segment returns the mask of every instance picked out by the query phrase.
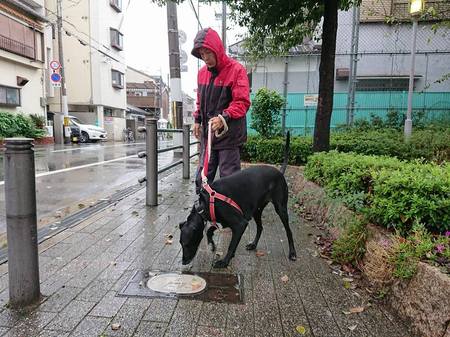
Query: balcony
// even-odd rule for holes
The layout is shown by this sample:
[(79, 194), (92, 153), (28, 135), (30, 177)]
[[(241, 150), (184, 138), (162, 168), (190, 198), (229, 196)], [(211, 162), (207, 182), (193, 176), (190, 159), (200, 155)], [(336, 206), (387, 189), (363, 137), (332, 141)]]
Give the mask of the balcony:
[(34, 47), (28, 46), (22, 43), (5, 36), (0, 34), (0, 49), (8, 51), (12, 53), (32, 59), (35, 59), (35, 51)]

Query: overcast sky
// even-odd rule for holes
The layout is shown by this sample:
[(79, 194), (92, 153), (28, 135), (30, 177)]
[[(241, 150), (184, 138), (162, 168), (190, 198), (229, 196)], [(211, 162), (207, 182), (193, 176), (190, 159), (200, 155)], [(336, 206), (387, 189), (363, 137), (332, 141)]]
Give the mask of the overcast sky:
[[(169, 72), (168, 51), (167, 20), (166, 7), (159, 7), (148, 0), (123, 0), (125, 16), (121, 30), (124, 34), (124, 47), (127, 65), (157, 76), (161, 73), (166, 82)], [(182, 90), (191, 96), (195, 97), (196, 80), (198, 67), (197, 59), (190, 54), (195, 36), (198, 30), (198, 24), (189, 0), (188, 0), (178, 6), (178, 28), (187, 34), (187, 42), (179, 46), (188, 54), (188, 72), (182, 72)], [(221, 13), (221, 4), (210, 5), (201, 3), (199, 13), (200, 21), (203, 27), (210, 27), (214, 29), (221, 35), (221, 18), (216, 18), (215, 13)], [(237, 26), (228, 18), (227, 23), (227, 44), (232, 44), (240, 40), (239, 34), (242, 34), (245, 30)], [(193, 0), (194, 7), (197, 11), (198, 0)]]

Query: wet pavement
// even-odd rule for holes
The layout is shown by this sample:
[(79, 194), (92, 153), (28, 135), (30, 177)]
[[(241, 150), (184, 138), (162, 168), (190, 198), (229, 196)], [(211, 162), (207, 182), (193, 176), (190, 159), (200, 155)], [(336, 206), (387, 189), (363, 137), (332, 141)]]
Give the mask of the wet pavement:
[[(135, 184), (139, 178), (145, 176), (145, 159), (138, 159), (136, 153), (145, 150), (145, 143), (140, 142), (131, 144), (115, 143), (102, 143), (59, 146), (55, 145), (35, 147), (36, 190), (39, 227), (44, 226), (76, 211), (80, 208), (86, 207), (103, 198), (107, 198), (115, 192)], [(5, 235), (6, 229), (5, 204), (3, 182), (3, 151), (0, 151), (0, 238)], [(173, 162), (173, 151), (159, 154), (159, 168), (163, 167)], [(158, 146), (162, 148), (172, 145), (170, 141), (162, 141)]]
[[(326, 262), (319, 258), (313, 240), (319, 232), (312, 223), (306, 222), (291, 211), (290, 220), (299, 259), (294, 262), (288, 261), (286, 237), (280, 221), (270, 205), (263, 213), (264, 228), (258, 249), (265, 254), (245, 251), (245, 243), (253, 239), (256, 225), (251, 221), (228, 270), (213, 270), (211, 266), (215, 256), (208, 249), (204, 240), (193, 263), (192, 272), (215, 272), (244, 275), (244, 304), (205, 302), (198, 300), (124, 297), (117, 294), (137, 271), (147, 269), (155, 270), (178, 271), (182, 269), (178, 223), (185, 218), (195, 198), (194, 186), (191, 180), (182, 181), (178, 168), (160, 178), (160, 202), (158, 207), (145, 207), (145, 190), (141, 190), (73, 227), (39, 244), (42, 303), (29, 313), (18, 313), (7, 307), (8, 295), (8, 283), (7, 264), (0, 265), (0, 336), (45, 337), (85, 336), (89, 337), (110, 336), (175, 336), (179, 337), (198, 336), (280, 337), (293, 336), (336, 337), (342, 336), (370, 337), (411, 337), (408, 329), (383, 307), (375, 303), (369, 306), (368, 297), (362, 289), (345, 289), (342, 277), (334, 274)], [(225, 253), (231, 236), (227, 230), (216, 234), (219, 255)], [(350, 308), (364, 306), (361, 313), (348, 314)], [(165, 242), (168, 234), (174, 235), (172, 245)]]

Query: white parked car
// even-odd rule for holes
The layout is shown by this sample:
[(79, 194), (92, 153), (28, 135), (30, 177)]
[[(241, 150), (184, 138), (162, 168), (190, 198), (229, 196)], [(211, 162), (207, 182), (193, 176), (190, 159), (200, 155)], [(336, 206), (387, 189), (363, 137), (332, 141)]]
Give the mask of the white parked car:
[(102, 128), (94, 125), (88, 124), (83, 124), (77, 117), (73, 116), (69, 116), (70, 120), (70, 123), (78, 127), (80, 131), (80, 142), (85, 143), (91, 141), (95, 141), (106, 140), (107, 138), (107, 132)]

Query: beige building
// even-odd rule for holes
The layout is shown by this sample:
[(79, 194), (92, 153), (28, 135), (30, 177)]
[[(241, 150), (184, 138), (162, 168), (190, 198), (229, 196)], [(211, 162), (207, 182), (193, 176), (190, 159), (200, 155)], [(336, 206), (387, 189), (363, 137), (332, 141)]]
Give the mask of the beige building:
[[(122, 140), (122, 132), (125, 127), (126, 98), (125, 79), (124, 38), (120, 30), (123, 17), (121, 0), (82, 0), (76, 1), (62, 0), (63, 24), (63, 42), (65, 73), (69, 114), (77, 117), (84, 123), (97, 125), (105, 128), (108, 133), (108, 140)], [(47, 16), (52, 22), (56, 22), (57, 0), (45, 0), (47, 11)], [(48, 108), (50, 112), (60, 112), (59, 89), (55, 89), (53, 97), (49, 98)], [(53, 58), (58, 61), (57, 46), (57, 39), (54, 39)]]
[(28, 114), (45, 115), (45, 89), (44, 85), (45, 71), (45, 46), (46, 36), (51, 35), (51, 29), (45, 19), (44, 0), (28, 0), (24, 1), (12, 0), (1, 0), (0, 5), (0, 111), (14, 112)]

